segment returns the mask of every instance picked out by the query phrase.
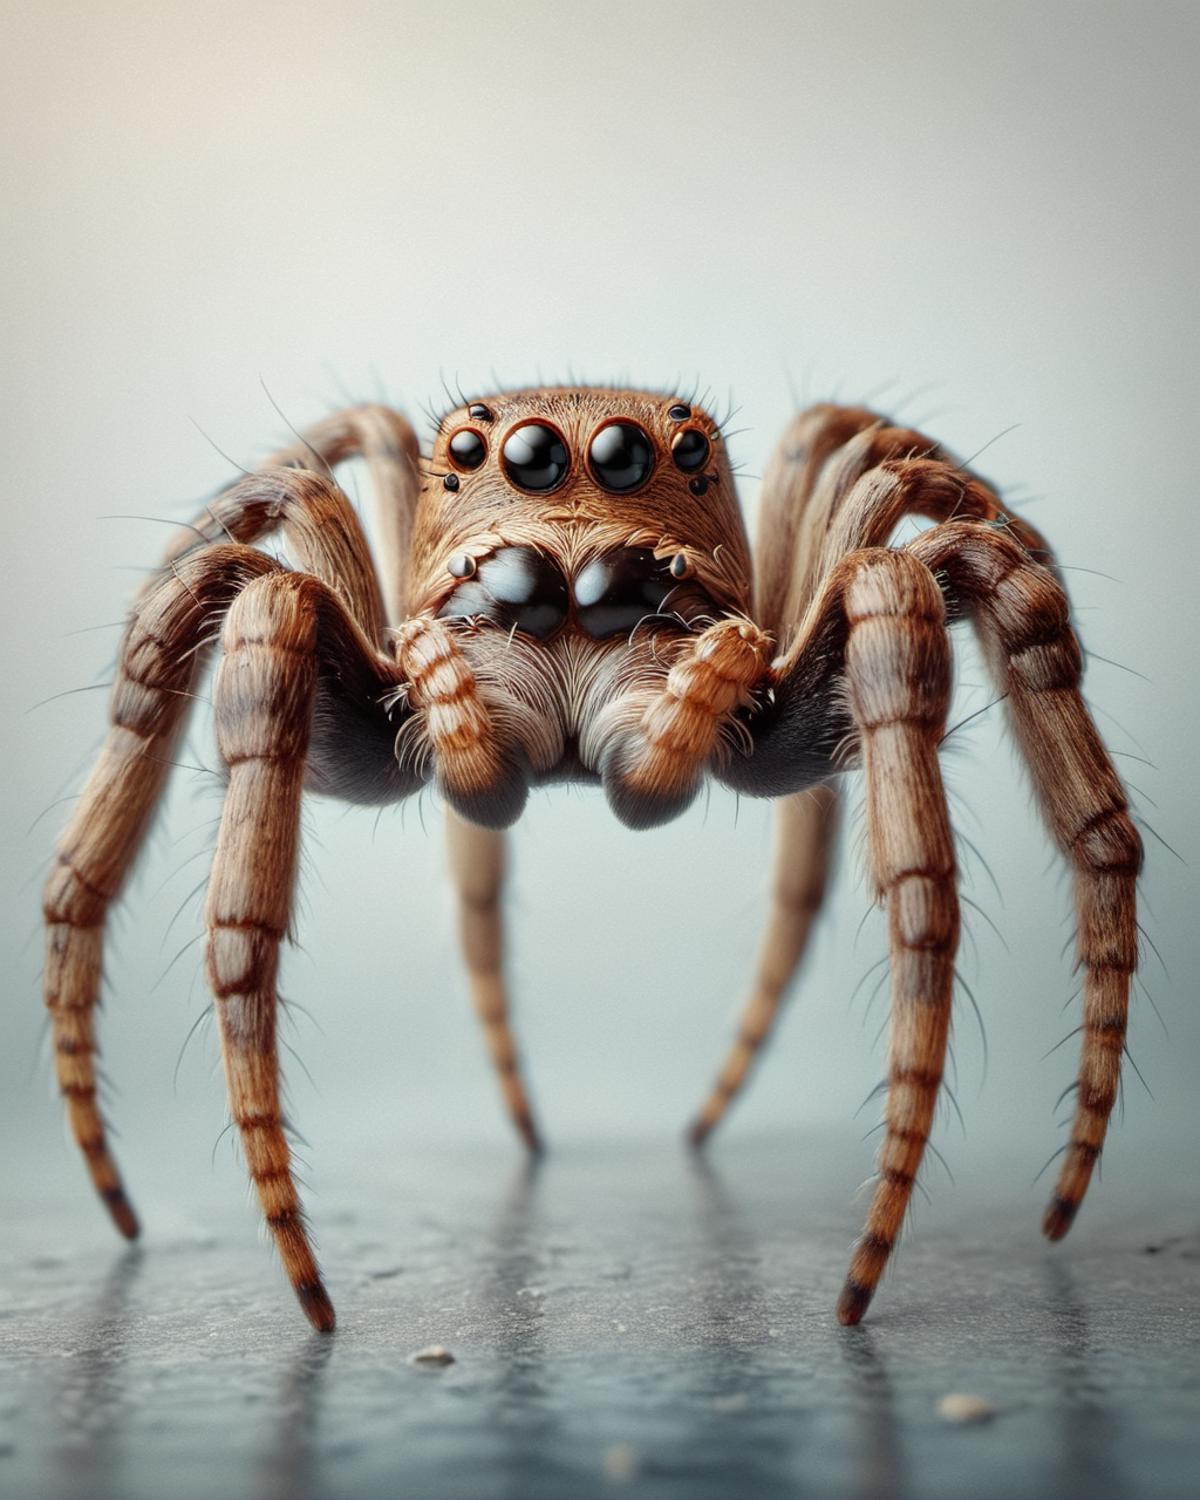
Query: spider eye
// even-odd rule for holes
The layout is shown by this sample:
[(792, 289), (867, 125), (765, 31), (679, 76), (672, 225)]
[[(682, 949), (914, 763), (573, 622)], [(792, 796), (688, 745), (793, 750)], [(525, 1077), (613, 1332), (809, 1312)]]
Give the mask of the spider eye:
[(569, 454), (563, 439), (554, 429), (537, 422), (529, 422), (513, 430), (505, 440), (502, 451), (503, 466), (508, 477), (519, 487), (531, 491), (543, 493), (557, 488), (565, 478), (569, 468)]
[(710, 444), (704, 433), (695, 428), (687, 428), (678, 433), (672, 443), (672, 457), (677, 468), (686, 473), (694, 473), (703, 467), (710, 455)]
[(480, 433), (470, 428), (461, 428), (450, 437), (448, 448), (450, 461), (458, 469), (469, 472), (478, 469), (483, 463), (487, 455), (486, 441)]
[(631, 421), (614, 421), (600, 428), (593, 437), (588, 454), (589, 465), (593, 475), (604, 488), (617, 493), (625, 493), (637, 489), (649, 478), (654, 466), (654, 455), (651, 443), (643, 429)]

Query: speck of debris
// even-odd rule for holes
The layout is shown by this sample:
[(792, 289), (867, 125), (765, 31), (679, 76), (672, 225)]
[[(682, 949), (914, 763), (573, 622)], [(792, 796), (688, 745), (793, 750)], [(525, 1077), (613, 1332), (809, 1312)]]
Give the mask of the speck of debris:
[(412, 1365), (420, 1367), (443, 1367), (455, 1363), (455, 1357), (444, 1345), (434, 1344), (417, 1351), (410, 1355), (408, 1362)]
[(532, 1285), (519, 1288), (516, 1296), (534, 1299), (541, 1299), (545, 1297), (546, 1291), (544, 1287)]
[(937, 1405), (937, 1413), (945, 1422), (962, 1425), (983, 1423), (991, 1420), (996, 1414), (996, 1408), (992, 1403), (982, 1396), (966, 1393), (949, 1393), (941, 1398)]
[(403, 1273), (403, 1267), (398, 1265), (368, 1272), (370, 1279), (380, 1280), (393, 1278)]
[(622, 1443), (611, 1446), (603, 1454), (603, 1471), (607, 1478), (620, 1482), (629, 1482), (637, 1476), (639, 1469), (638, 1455), (630, 1445)]

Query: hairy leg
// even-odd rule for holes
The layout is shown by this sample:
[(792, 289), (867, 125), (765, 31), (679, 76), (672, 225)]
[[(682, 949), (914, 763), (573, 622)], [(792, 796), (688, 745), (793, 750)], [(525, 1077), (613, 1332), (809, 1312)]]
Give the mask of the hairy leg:
[(389, 623), (399, 626), (407, 611), (407, 577), (413, 521), (420, 481), (419, 443), (410, 424), (400, 412), (375, 402), (340, 410), (305, 429), (296, 442), (270, 456), (266, 466), (311, 468), (314, 463), (336, 469), (343, 461), (361, 456), (367, 464), (375, 504), (381, 557), (379, 571)]
[(302, 575), (280, 573), (247, 587), (227, 613), (223, 634), (224, 657), (217, 674), (214, 694), (219, 748), (230, 775), (206, 905), (208, 977), (215, 999), (231, 1111), (261, 1207), (288, 1276), (311, 1323), (322, 1332), (334, 1327), (334, 1312), (322, 1282), (304, 1224), (281, 1113), (277, 1043), (277, 974), (280, 942), (288, 930), (298, 854), (300, 802), (317, 683), (323, 586)]
[(373, 646), (383, 642), (384, 607), (368, 546), (355, 512), (341, 489), (328, 476), (305, 468), (281, 466), (254, 472), (214, 497), (192, 527), (180, 531), (167, 548), (166, 567), (198, 546), (228, 540), (250, 545), (280, 529), (298, 568), (325, 582), (340, 597)]
[(960, 518), (984, 520), (1004, 527), (1037, 559), (1053, 567), (1051, 552), (1037, 530), (1008, 511), (992, 487), (964, 466), (926, 433), (894, 424), (867, 409), (821, 405), (799, 414), (785, 433), (767, 470), (756, 550), (758, 620), (788, 649), (830, 570), (850, 551), (887, 544), (900, 521), (912, 513), (938, 521)]
[(694, 1145), (701, 1145), (721, 1121), (735, 1096), (740, 1091), (772, 1030), (802, 958), (815, 919), (824, 898), (831, 849), (837, 826), (837, 793), (828, 784), (781, 800), (777, 812), (777, 847), (771, 910), (760, 953), (753, 986), (740, 1020), (737, 1036), (712, 1090), (690, 1128), (689, 1137)]
[[(720, 1122), (748, 1076), (775, 1023), (803, 955), (824, 895), (831, 848), (836, 833), (837, 801), (834, 785), (828, 784), (781, 799), (777, 812), (777, 840), (772, 904), (759, 955), (754, 982), (740, 1020), (737, 1036), (711, 1091), (688, 1131), (692, 1144), (701, 1145)], [(804, 584), (799, 565), (805, 536), (813, 523), (811, 504), (827, 459), (859, 432), (879, 426), (879, 418), (867, 409), (815, 406), (797, 415), (778, 444), (763, 481), (754, 551), (755, 619), (776, 640), (785, 639), (798, 612), (792, 598)]]
[(1070, 623), (1069, 601), (1058, 580), (1002, 531), (959, 522), (932, 528), (908, 549), (947, 581), (949, 591), (979, 625), (995, 677), (1006, 695), (1011, 719), (1050, 831), (1073, 868), (1078, 925), (1077, 960), (1084, 972), (1082, 1041), (1074, 1121), (1060, 1174), (1042, 1224), (1047, 1237), (1060, 1239), (1072, 1224), (1102, 1148), (1119, 1083), (1132, 975), (1137, 965), (1136, 882), (1142, 859), (1142, 842), (1130, 818), (1124, 788), (1081, 696), (1082, 651)]
[[(368, 614), (378, 611), (381, 584), (389, 622), (396, 626), (404, 618), (408, 553), (420, 476), (418, 442), (410, 425), (401, 413), (376, 403), (341, 410), (312, 425), (258, 467), (258, 477), (276, 469), (312, 471), (341, 496), (340, 544), (332, 569), (323, 570), (312, 556), (301, 559), (303, 568), (337, 587), (339, 577), (346, 580), (353, 595), (373, 597)], [(182, 528), (170, 542), (165, 559), (168, 564), (195, 545), (198, 533), (209, 543), (229, 536), (247, 542), (257, 541), (282, 524), (287, 531), (292, 517), (270, 502), (269, 491), (258, 500), (237, 483), (215, 496), (186, 528)], [(360, 455), (367, 464), (375, 499), (382, 560), (378, 583), (357, 515), (332, 480), (332, 472), (342, 463)], [(353, 612), (374, 641), (369, 619), (348, 600)], [(288, 536), (304, 545), (307, 538)]]
[(868, 844), (873, 884), (888, 913), (891, 972), (891, 1013), (885, 1131), (879, 1154), (879, 1174), (862, 1237), (856, 1247), (837, 1309), (840, 1322), (856, 1324), (865, 1312), (899, 1235), (933, 1120), (947, 1043), (959, 922), (954, 847), (937, 754), (950, 698), (950, 650), (942, 596), (930, 572), (906, 554), (881, 550), (857, 553), (844, 560), (830, 582), (845, 620), (845, 682), (864, 767)]
[(98, 762), (61, 837), (42, 901), (46, 926), (45, 1002), (50, 1011), (58, 1084), (65, 1099), (72, 1132), (86, 1158), (93, 1181), (121, 1233), (133, 1238), (139, 1229), (110, 1152), (96, 1096), (94, 1011), (100, 994), (105, 918), (137, 856), (169, 770), (208, 634), (234, 595), (251, 580), (279, 570), (279, 565), (252, 549), (229, 545), (211, 547), (180, 560), (157, 587), (138, 603), (126, 631), (110, 702), (110, 728)]
[(755, 619), (781, 642), (802, 616), (812, 591), (803, 562), (813, 549), (812, 536), (827, 524), (828, 493), (815, 497), (816, 489), (830, 457), (860, 432), (880, 426), (880, 416), (864, 408), (848, 408), (823, 403), (796, 414), (781, 437), (764, 474), (754, 545)]
[(509, 1002), (503, 971), (503, 930), (501, 896), (505, 873), (505, 839), (502, 833), (466, 822), (450, 809), (446, 818), (449, 861), (458, 896), (460, 937), (474, 1005), (483, 1029), (509, 1115), (529, 1150), (539, 1154), (543, 1147), (521, 1075), (516, 1047), (508, 1019)]
[[(984, 482), (961, 469), (938, 444), (918, 431), (892, 424), (866, 408), (820, 405), (795, 417), (776, 449), (764, 481), (755, 552), (757, 621), (786, 645), (800, 627), (824, 576), (848, 552), (886, 543), (903, 516), (912, 512), (942, 519), (957, 514), (998, 522), (1004, 515), (998, 498)], [(827, 692), (827, 672), (807, 638), (777, 672), (778, 698), (769, 729), (760, 714), (753, 761), (732, 760), (726, 782), (753, 795), (807, 785), (825, 773), (846, 727), (835, 698)], [(692, 1140), (704, 1140), (747, 1075), (757, 1049), (769, 1031), (812, 924), (815, 909), (796, 911), (778, 901), (760, 964), (761, 977), (747, 1005), (737, 1042), (692, 1130)], [(799, 892), (820, 904), (830, 831), (815, 810), (807, 827), (802, 814), (786, 820), (779, 848), (777, 890)], [(1050, 557), (1039, 535), (1022, 522), (1003, 517), (1025, 544)], [(814, 673), (794, 670), (801, 651), (817, 666)]]

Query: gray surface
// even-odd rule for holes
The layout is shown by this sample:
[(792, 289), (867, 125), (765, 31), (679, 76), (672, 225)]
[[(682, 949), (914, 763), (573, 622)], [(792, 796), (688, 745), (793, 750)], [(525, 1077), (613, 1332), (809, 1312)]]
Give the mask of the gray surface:
[[(510, 1151), (454, 1152), (358, 1167), (325, 1184), (315, 1217), (341, 1325), (333, 1339), (310, 1334), (237, 1203), (198, 1222), (179, 1210), (179, 1181), (142, 1195), (150, 1230), (142, 1250), (121, 1250), (72, 1176), (59, 1168), (18, 1214), (0, 1314), (0, 1490), (25, 1497), (297, 1496), (552, 1497), (629, 1493), (641, 1496), (1171, 1496), (1193, 1492), (1200, 1361), (1196, 1338), (1200, 1211), (1193, 1172), (1178, 1180), (1103, 1183), (1067, 1244), (1052, 1250), (1035, 1233), (1041, 1186), (1030, 1190), (1027, 1170), (999, 1162), (991, 1181), (937, 1186), (864, 1326), (842, 1331), (830, 1313), (859, 1209), (847, 1200), (863, 1148), (798, 1137), (723, 1144), (706, 1168), (670, 1145), (562, 1151), (531, 1176)], [(998, 1408), (989, 1425), (951, 1428), (935, 1414), (937, 1398), (954, 1390), (983, 1395)], [(432, 1341), (449, 1345), (458, 1363), (436, 1373), (410, 1367), (406, 1356)]]

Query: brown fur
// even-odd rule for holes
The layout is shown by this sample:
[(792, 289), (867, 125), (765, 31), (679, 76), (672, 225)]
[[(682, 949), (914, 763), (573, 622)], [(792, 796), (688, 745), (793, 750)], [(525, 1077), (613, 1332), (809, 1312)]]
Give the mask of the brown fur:
[[(94, 1017), (107, 912), (132, 864), (164, 782), (202, 659), (217, 631), (225, 652), (214, 688), (219, 746), (230, 777), (207, 903), (209, 981), (215, 995), (231, 1109), (266, 1220), (306, 1315), (324, 1331), (335, 1319), (307, 1238), (280, 1107), (276, 1032), (278, 947), (290, 926), (303, 786), (360, 802), (391, 801), (434, 779), (450, 807), (450, 849), (470, 984), (510, 1116), (531, 1149), (540, 1145), (511, 1034), (502, 962), (503, 828), (519, 814), (529, 784), (563, 779), (601, 782), (615, 813), (636, 827), (674, 815), (710, 773), (751, 794), (782, 797), (775, 901), (754, 987), (733, 1049), (691, 1132), (698, 1144), (719, 1122), (773, 1028), (821, 902), (836, 821), (835, 776), (856, 760), (865, 772), (869, 858), (877, 896), (888, 910), (892, 997), (888, 1092), (877, 1186), (837, 1310), (844, 1323), (862, 1317), (896, 1243), (930, 1130), (944, 1066), (959, 923), (954, 845), (937, 758), (951, 689), (948, 617), (965, 613), (979, 628), (1053, 836), (1075, 868), (1085, 1016), (1075, 1126), (1043, 1228), (1054, 1239), (1070, 1227), (1099, 1154), (1117, 1089), (1136, 939), (1135, 886), (1142, 852), (1121, 784), (1080, 696), (1081, 654), (1051, 555), (1037, 531), (1005, 514), (994, 492), (927, 438), (859, 408), (816, 407), (794, 419), (767, 472), (754, 571), (721, 435), (707, 413), (670, 414), (677, 397), (617, 389), (562, 388), (501, 393), (448, 413), (425, 461), (403, 416), (377, 405), (334, 414), (219, 497), (171, 545), (161, 579), (137, 601), (123, 644), (106, 746), (64, 834), (45, 894), (46, 982), (60, 1089), (95, 1186), (123, 1234), (138, 1233), (96, 1106)], [(509, 548), (532, 548), (567, 601), (582, 568), (610, 554), (676, 560), (693, 606), (686, 617), (652, 610), (627, 635), (588, 636), (569, 603), (561, 626), (543, 639), (480, 617), (438, 617), (464, 580)], [(528, 419), (554, 426), (573, 457), (568, 477), (552, 494), (532, 495), (510, 485), (499, 463), (504, 435)], [(600, 488), (584, 459), (594, 431), (616, 416), (639, 423), (654, 446), (655, 469), (639, 491), (618, 496)], [(379, 507), (383, 566), (376, 568), (354, 512), (327, 471), (355, 454), (367, 459)], [(682, 426), (701, 430), (712, 446), (700, 485), (673, 465), (670, 443)], [(467, 425), (488, 444), (484, 463), (451, 479), (450, 438)], [(251, 545), (279, 527), (299, 571), (284, 570)], [(937, 523), (904, 549), (889, 546), (898, 521), (915, 513)]]

